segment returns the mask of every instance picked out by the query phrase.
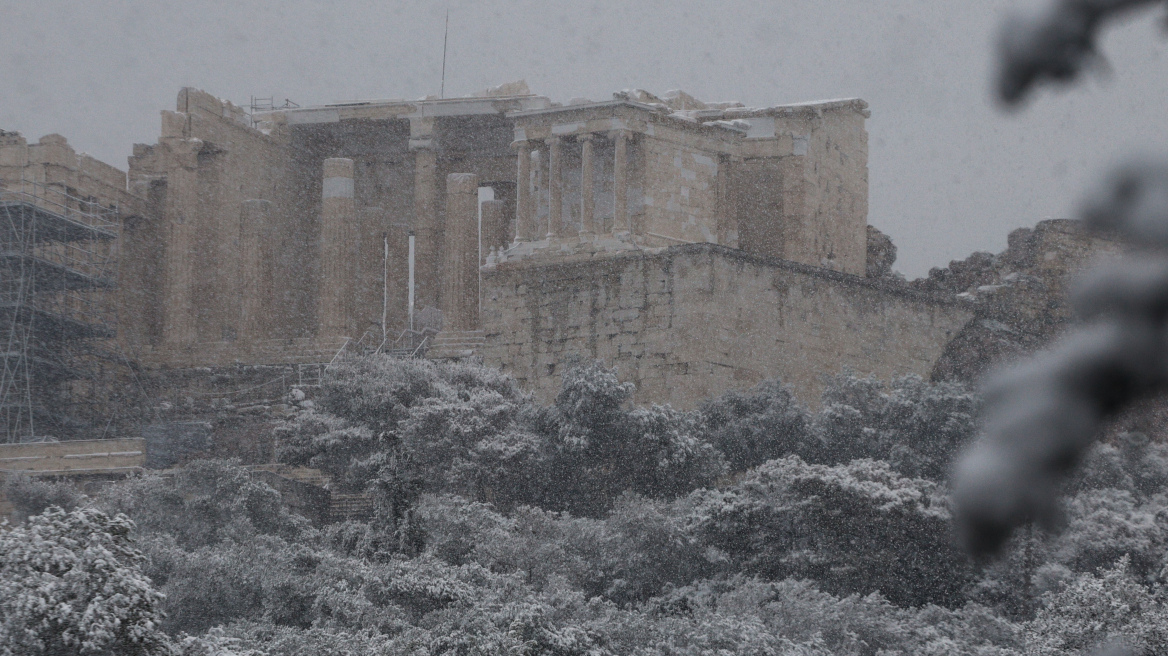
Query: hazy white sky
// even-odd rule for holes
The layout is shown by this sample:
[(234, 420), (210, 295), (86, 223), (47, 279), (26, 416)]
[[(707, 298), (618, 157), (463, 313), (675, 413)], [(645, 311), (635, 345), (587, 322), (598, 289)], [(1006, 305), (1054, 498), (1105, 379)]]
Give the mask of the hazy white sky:
[(897, 267), (912, 278), (975, 250), (1002, 250), (1009, 229), (1071, 214), (1081, 190), (1109, 164), (1131, 152), (1168, 151), (1168, 77), (1163, 74), (1168, 43), (1153, 13), (1140, 14), (1109, 32), (1102, 45), (1115, 73), (1068, 90), (1049, 90), (1016, 116), (1001, 115), (989, 100), (990, 49), (1002, 11), (1021, 3), (1007, 0), (721, 0), (717, 2), (636, 0), (385, 1), (230, 0), (0, 0), (0, 129), (19, 130), (31, 139), (59, 131), (78, 149), (123, 168), (133, 142), (153, 142), (158, 134), (158, 110), (172, 107), (179, 87), (194, 86), (245, 105), (251, 95), (286, 97), (302, 104), (373, 98), (418, 97), (438, 91), (444, 14), (451, 10), (446, 95), (459, 95), (524, 77), (534, 91), (562, 101), (577, 96), (606, 100), (614, 90), (636, 86), (659, 93), (678, 87), (706, 100), (738, 100), (754, 106), (853, 96), (869, 101), (871, 223), (891, 235), (901, 251)]

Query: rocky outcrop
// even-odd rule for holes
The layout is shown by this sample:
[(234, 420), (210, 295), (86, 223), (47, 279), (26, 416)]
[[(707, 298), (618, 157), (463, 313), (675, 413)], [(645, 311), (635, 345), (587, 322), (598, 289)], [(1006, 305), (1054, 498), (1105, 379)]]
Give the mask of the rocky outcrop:
[(932, 376), (935, 380), (976, 380), (991, 366), (1034, 351), (1047, 343), (1073, 319), (1067, 301), (1068, 291), (1076, 276), (1094, 261), (1121, 252), (1120, 243), (1087, 233), (1076, 220), (1046, 220), (1031, 229), (1025, 228), (1010, 232), (1007, 250), (997, 254), (975, 252), (964, 260), (951, 262), (947, 268), (933, 268), (927, 277), (908, 284), (919, 291), (955, 294), (975, 307), (975, 317), (949, 344), (935, 366)]
[(869, 224), (867, 230), (867, 245), (866, 276), (870, 278), (881, 278), (893, 275), (892, 266), (895, 262), (897, 257), (897, 248), (889, 236)]

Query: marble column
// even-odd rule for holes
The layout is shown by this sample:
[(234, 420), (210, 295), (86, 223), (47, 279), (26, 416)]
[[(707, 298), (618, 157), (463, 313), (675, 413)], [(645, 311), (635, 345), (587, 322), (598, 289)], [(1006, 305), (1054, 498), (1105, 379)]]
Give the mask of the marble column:
[(477, 175), (465, 173), (456, 173), (446, 176), (446, 222), (445, 265), (443, 269), (443, 291), (442, 296), (443, 332), (465, 332), (479, 330), (479, 271), (478, 234), (478, 194), (479, 180)]
[(518, 141), (512, 145), (517, 152), (518, 164), (516, 194), (516, 229), (514, 237), (515, 242), (534, 240), (536, 236), (534, 204), (532, 194), (532, 175), (531, 160), (532, 146), (529, 141)]
[(439, 275), (441, 247), (441, 232), (438, 213), (437, 153), (431, 146), (412, 148), (415, 154), (414, 207), (414, 230), (416, 242), (415, 260), (416, 264), (416, 304), (420, 307), (438, 307), (440, 291)]
[(165, 255), (166, 261), (163, 330), (164, 340), (169, 345), (186, 345), (197, 341), (194, 296), (196, 261), (197, 257), (196, 230), (200, 223), (200, 212), (203, 205), (199, 198), (199, 170), (198, 157), (203, 143), (196, 140), (176, 140), (170, 147), (173, 158), (168, 178), (165, 197), (168, 234)]
[(328, 337), (349, 336), (352, 311), (352, 274), (355, 212), (354, 199), (354, 161), (346, 158), (331, 158), (324, 160), (320, 228), (320, 282), (318, 290), (318, 335)]
[(252, 342), (264, 339), (269, 331), (268, 323), (269, 305), (273, 292), (271, 269), (273, 241), (271, 237), (271, 224), (273, 213), (272, 203), (266, 200), (245, 200), (241, 205), (240, 220), (238, 288), (241, 314), (239, 322), (242, 340)]
[(562, 229), (563, 189), (562, 162), (562, 140), (558, 137), (552, 137), (548, 139), (549, 163), (549, 213), (547, 239), (554, 239)]
[(629, 162), (629, 142), (632, 134), (624, 130), (617, 132), (615, 141), (614, 176), (614, 221), (613, 230), (614, 234), (632, 232), (628, 210)]
[(580, 235), (586, 237), (591, 237), (595, 235), (595, 212), (594, 165), (594, 137), (591, 133), (580, 136), (581, 146), (581, 226)]

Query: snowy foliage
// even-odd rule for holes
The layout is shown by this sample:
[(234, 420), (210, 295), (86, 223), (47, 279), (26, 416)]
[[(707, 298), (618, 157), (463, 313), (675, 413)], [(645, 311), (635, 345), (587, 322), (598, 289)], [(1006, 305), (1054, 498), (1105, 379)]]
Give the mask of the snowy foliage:
[(62, 655), (67, 654), (123, 656), (169, 654), (169, 639), (160, 629), (162, 615), (159, 609), (162, 596), (139, 570), (143, 558), (129, 539), (135, 525), (123, 515), (112, 517), (92, 508), (67, 511), (52, 506), (22, 526), (0, 530), (0, 653), (4, 656)]
[(1161, 2), (1161, 0), (1053, 0), (1043, 12), (1030, 15), (1014, 15), (1005, 23), (999, 42), (1000, 71), (998, 77), (998, 94), (1001, 101), (1012, 104), (1019, 102), (1036, 84), (1047, 80), (1065, 82), (1075, 79), (1081, 71), (1099, 57), (1094, 47), (1100, 27), (1117, 15), (1134, 8)]
[[(243, 656), (549, 654), (574, 656), (712, 654), (1019, 656), (1024, 653), (1069, 654), (1103, 639), (1155, 644), (1163, 628), (1157, 591), (1165, 576), (1168, 523), (1157, 510), (1168, 471), (1168, 449), (1135, 434), (1093, 449), (1066, 503), (1067, 529), (1054, 539), (1031, 531), (1012, 542), (1003, 563), (979, 568), (954, 547), (942, 476), (955, 452), (971, 439), (978, 400), (963, 388), (908, 377), (888, 384), (845, 374), (829, 384), (819, 410), (808, 411), (777, 381), (710, 400), (695, 412), (631, 405), (632, 388), (595, 363), (569, 370), (556, 403), (542, 407), (495, 371), (383, 359), (350, 362), (325, 383), (325, 400), (279, 429), (284, 460), (324, 468), (342, 491), (368, 491), (377, 501), (373, 518), (315, 528), (286, 509), (278, 492), (233, 462), (196, 462), (162, 476), (146, 475), (109, 487), (88, 501), (53, 484), (22, 482), (31, 508), (50, 498), (130, 516), (142, 581), (165, 596), (153, 596), (155, 626), (172, 652), (184, 656)], [(1102, 625), (1088, 623), (1090, 596), (1100, 584), (1131, 611), (1113, 607)]]
[(3, 486), (3, 495), (16, 509), (17, 517), (21, 519), (40, 514), (50, 507), (56, 506), (68, 510), (76, 508), (84, 497), (72, 486), (56, 485), (52, 483), (35, 479), (20, 473), (6, 474)]
[(134, 518), (139, 530), (148, 534), (164, 534), (179, 544), (187, 548), (218, 544), (225, 540), (245, 541), (260, 533), (293, 538), (310, 527), (305, 519), (289, 512), (282, 502), (278, 492), (252, 476), (245, 470), (228, 461), (197, 461), (166, 475), (149, 475), (129, 480), (125, 484), (111, 488), (102, 496), (102, 505), (112, 512), (124, 513)]
[(961, 604), (961, 589), (970, 577), (969, 567), (951, 539), (947, 502), (939, 486), (930, 481), (900, 477), (887, 463), (861, 459), (842, 466), (809, 465), (794, 456), (765, 463), (731, 488), (696, 493), (691, 518), (704, 541), (735, 563), (735, 569), (775, 579), (790, 577), (818, 580), (826, 590), (839, 594), (879, 591), (896, 604), (916, 606), (922, 603)]
[(1029, 627), (1028, 652), (1040, 656), (1051, 656), (1079, 653), (1113, 643), (1118, 643), (1128, 647), (1135, 656), (1151, 656), (1168, 652), (1168, 608), (1145, 587), (1128, 575), (1126, 559), (1121, 559), (1112, 567), (1101, 570), (1098, 574), (1079, 576), (1057, 592), (1050, 592), (1044, 599), (1044, 606)]
[[(1116, 168), (1098, 188), (1080, 204), (1083, 224), (1095, 233), (1127, 240), (1131, 254), (1100, 268), (1078, 282), (1071, 303), (1082, 325), (1038, 355), (994, 376), (987, 385), (984, 438), (961, 460), (954, 477), (956, 517), (966, 546), (977, 555), (999, 553), (1017, 527), (1036, 521), (1047, 528), (1057, 526), (1060, 516), (1058, 497), (1062, 484), (1087, 452), (1107, 421), (1139, 398), (1168, 389), (1168, 351), (1163, 337), (1168, 326), (1168, 261), (1163, 252), (1168, 243), (1168, 162), (1139, 156)], [(1050, 0), (1043, 12), (1030, 17), (1014, 16), (1005, 23), (999, 54), (998, 96), (1007, 103), (1016, 103), (1042, 80), (1071, 81), (1096, 57), (1095, 43), (1102, 26), (1124, 12), (1162, 0)]]
[(713, 481), (726, 470), (719, 452), (701, 436), (699, 416), (665, 407), (632, 408), (630, 385), (620, 383), (614, 373), (596, 364), (569, 369), (554, 407), (540, 407), (510, 379), (491, 369), (466, 365), (438, 366), (428, 362), (369, 358), (349, 362), (326, 380), (319, 412), (304, 412), (281, 429), (280, 456), (287, 463), (315, 466), (333, 475), (340, 489), (375, 492), (396, 518), (395, 530), (404, 530), (405, 511), (422, 492), (450, 492), (505, 508), (528, 504), (593, 516), (605, 513), (619, 494), (628, 491), (655, 496), (678, 496)]
[(741, 472), (775, 458), (793, 454), (809, 457), (818, 451), (817, 445), (809, 443), (809, 415), (789, 391), (777, 381), (769, 381), (750, 390), (729, 392), (702, 405), (700, 412), (704, 427), (712, 444), (722, 451), (732, 471)]

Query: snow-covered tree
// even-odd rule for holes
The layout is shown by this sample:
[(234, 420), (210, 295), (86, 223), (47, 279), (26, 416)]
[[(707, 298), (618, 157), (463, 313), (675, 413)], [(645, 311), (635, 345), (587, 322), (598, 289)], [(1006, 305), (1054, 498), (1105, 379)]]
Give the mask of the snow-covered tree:
[(703, 490), (692, 495), (694, 529), (708, 545), (722, 551), (736, 569), (778, 580), (786, 577), (811, 578), (836, 594), (879, 592), (901, 606), (936, 603), (952, 606), (963, 602), (962, 589), (971, 576), (968, 564), (950, 536), (948, 503), (939, 485), (930, 481), (903, 477), (882, 461), (858, 460), (839, 466), (813, 465), (793, 456), (765, 463), (732, 486), (719, 490)]
[(140, 570), (143, 557), (129, 538), (134, 524), (123, 515), (109, 516), (98, 510), (87, 508), (68, 511), (52, 506), (42, 514), (31, 517), (25, 525), (0, 530), (0, 653), (4, 656), (59, 656), (72, 655), (117, 656), (152, 656), (170, 653), (171, 643), (160, 628), (162, 596)]
[(1043, 601), (1043, 607), (1027, 628), (1027, 653), (1036, 656), (1058, 656), (1083, 653), (1109, 643), (1119, 643), (1128, 647), (1133, 656), (1152, 656), (1168, 652), (1168, 608), (1145, 587), (1131, 577), (1128, 571), (1128, 562), (1125, 558), (1095, 574), (1084, 574), (1073, 579), (1063, 589), (1047, 594)]
[(745, 391), (732, 391), (702, 404), (700, 411), (703, 428), (710, 442), (722, 452), (732, 471), (739, 472), (760, 465), (769, 460), (795, 454), (807, 458), (818, 451), (809, 428), (810, 418), (806, 410), (779, 380), (771, 380)]

